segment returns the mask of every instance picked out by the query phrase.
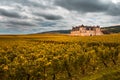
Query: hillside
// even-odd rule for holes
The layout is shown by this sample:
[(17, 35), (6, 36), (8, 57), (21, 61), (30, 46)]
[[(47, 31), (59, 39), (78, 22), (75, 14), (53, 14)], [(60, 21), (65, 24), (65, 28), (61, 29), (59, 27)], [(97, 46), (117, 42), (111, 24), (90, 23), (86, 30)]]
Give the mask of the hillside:
[(52, 31), (42, 32), (43, 34), (48, 33), (55, 33), (58, 34), (56, 33), (65, 34), (69, 34), (70, 32), (70, 30), (56, 30)]
[[(102, 30), (105, 34), (110, 33), (119, 33), (120, 31), (120, 25), (117, 25), (115, 26), (103, 27)], [(70, 30), (54, 30), (56, 31), (52, 31), (42, 32), (42, 34), (51, 33), (53, 33), (58, 34), (56, 33), (65, 34), (69, 34), (70, 32)]]
[(102, 28), (102, 29), (107, 31), (111, 33), (119, 33), (120, 31), (120, 25), (117, 25), (115, 26), (106, 27)]

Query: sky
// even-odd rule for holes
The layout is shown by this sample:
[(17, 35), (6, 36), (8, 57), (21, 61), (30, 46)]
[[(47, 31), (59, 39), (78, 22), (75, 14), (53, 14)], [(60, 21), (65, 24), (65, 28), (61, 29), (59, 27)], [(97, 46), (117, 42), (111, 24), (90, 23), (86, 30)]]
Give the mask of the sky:
[(0, 0), (0, 34), (22, 34), (37, 33), (47, 31), (58, 30), (62, 30), (71, 29), (73, 25), (74, 26), (80, 25), (82, 24), (91, 26), (94, 25), (98, 25), (102, 27), (105, 27), (113, 25), (119, 25), (120, 23), (120, 0)]

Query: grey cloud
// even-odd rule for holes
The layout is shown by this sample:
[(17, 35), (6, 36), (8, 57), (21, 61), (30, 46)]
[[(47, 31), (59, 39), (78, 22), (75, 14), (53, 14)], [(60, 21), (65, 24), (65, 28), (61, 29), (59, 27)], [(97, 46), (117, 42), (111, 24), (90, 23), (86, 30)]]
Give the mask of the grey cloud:
[(41, 18), (35, 18), (34, 20), (39, 22), (40, 21), (45, 21)]
[[(0, 3), (1, 1), (0, 5), (2, 2), (2, 5), (10, 5), (11, 6), (17, 3), (17, 4), (21, 4), (24, 8), (24, 6), (35, 7), (35, 8), (38, 7), (42, 9), (50, 8), (54, 8), (55, 7), (49, 4), (54, 1), (50, 0), (1, 0)], [(41, 2), (47, 2), (48, 5), (45, 5)], [(8, 2), (9, 2), (9, 3), (8, 4)]]
[(42, 15), (43, 17), (49, 20), (57, 20), (62, 19), (62, 17), (58, 15)]
[(0, 1), (1, 3), (0, 4), (6, 5), (9, 4), (7, 5), (12, 5), (13, 2), (13, 4), (16, 3), (26, 4), (30, 1), (26, 0), (2, 0)]
[(52, 22), (46, 21), (45, 22), (41, 22), (40, 25), (44, 27), (54, 27), (55, 24), (56, 26), (56, 22)]
[(120, 4), (119, 3), (117, 4), (113, 4), (111, 5), (106, 13), (109, 15), (116, 16), (120, 16)]
[(74, 10), (82, 12), (99, 12), (104, 11), (108, 9), (111, 3), (111, 2), (106, 0), (106, 2), (102, 2), (101, 0), (56, 0), (55, 3), (55, 4), (68, 9), (70, 10)]
[(111, 17), (113, 18), (108, 21), (108, 22), (114, 24), (119, 24), (120, 22), (120, 17), (116, 16), (113, 16), (115, 17)]
[(50, 8), (54, 8), (49, 5), (44, 5), (40, 3), (38, 3), (34, 1), (30, 1), (26, 4), (29, 6), (31, 6), (38, 7), (43, 9)]
[(47, 13), (49, 14), (43, 13), (35, 13), (35, 15), (43, 17), (48, 20), (58, 20), (63, 19), (63, 17), (59, 15), (58, 15), (53, 14), (55, 15), (51, 14)]
[(33, 22), (21, 21), (9, 21), (8, 23), (18, 26), (35, 26), (35, 24), (31, 23)]
[(21, 18), (22, 16), (17, 12), (8, 10), (2, 9), (0, 9), (0, 15), (13, 18)]
[(100, 0), (55, 0), (55, 3), (53, 3), (64, 8), (66, 8), (66, 9), (75, 11), (80, 12), (84, 14), (91, 12), (98, 12), (96, 13), (102, 12), (108, 15), (113, 16), (120, 16), (120, 2), (116, 4), (114, 3), (110, 0), (102, 0), (104, 1)]

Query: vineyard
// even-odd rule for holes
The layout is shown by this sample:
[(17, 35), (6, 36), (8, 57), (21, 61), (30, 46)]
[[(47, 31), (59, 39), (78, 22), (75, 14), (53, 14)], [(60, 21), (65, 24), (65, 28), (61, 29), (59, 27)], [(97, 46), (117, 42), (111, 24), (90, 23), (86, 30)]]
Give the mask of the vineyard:
[(120, 34), (114, 34), (98, 36), (91, 36), (83, 37), (55, 34), (57, 35), (47, 34), (37, 34), (35, 35), (24, 35), (0, 36), (0, 80), (120, 80)]

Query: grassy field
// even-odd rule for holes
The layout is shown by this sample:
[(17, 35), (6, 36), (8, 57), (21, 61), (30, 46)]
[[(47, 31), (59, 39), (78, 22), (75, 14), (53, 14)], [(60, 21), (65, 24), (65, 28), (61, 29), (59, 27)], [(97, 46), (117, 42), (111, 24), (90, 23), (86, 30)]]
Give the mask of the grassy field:
[(98, 36), (73, 36), (62, 34), (33, 34), (29, 35), (1, 35), (0, 38), (0, 80), (120, 80), (120, 34), (114, 34)]

